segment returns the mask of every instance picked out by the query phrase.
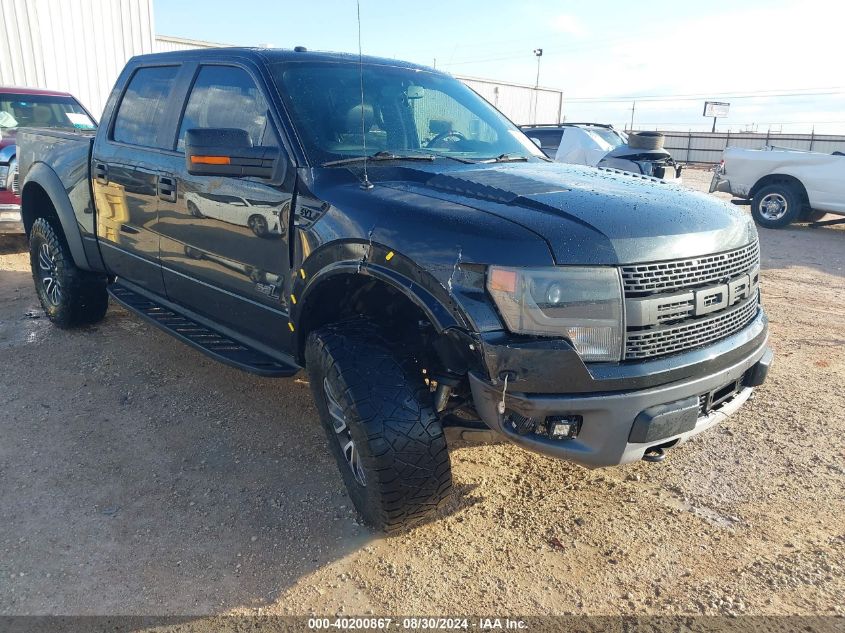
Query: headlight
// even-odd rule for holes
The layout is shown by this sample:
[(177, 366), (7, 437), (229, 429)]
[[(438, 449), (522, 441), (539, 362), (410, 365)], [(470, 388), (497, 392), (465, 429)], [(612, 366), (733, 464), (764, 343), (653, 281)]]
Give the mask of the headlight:
[(7, 182), (8, 180), (10, 165), (0, 165), (0, 189), (4, 189), (8, 188)]
[(617, 269), (608, 267), (507, 268), (492, 266), (488, 270), (487, 286), (509, 330), (514, 333), (569, 338), (584, 361), (620, 361), (623, 337), (623, 311), (621, 282)]

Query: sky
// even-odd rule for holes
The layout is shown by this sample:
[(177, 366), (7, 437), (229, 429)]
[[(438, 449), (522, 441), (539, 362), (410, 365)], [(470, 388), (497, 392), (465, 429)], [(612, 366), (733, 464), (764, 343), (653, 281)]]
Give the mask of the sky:
[[(537, 71), (536, 47), (544, 49), (540, 64), (540, 85), (563, 90), (566, 120), (606, 122), (620, 127), (631, 126), (632, 106), (635, 129), (710, 130), (713, 121), (701, 116), (705, 99), (731, 103), (729, 116), (717, 121), (717, 130), (845, 133), (845, 50), (842, 45), (845, 0), (742, 0), (726, 1), (598, 0), (577, 2), (545, 0), (360, 0), (363, 52), (435, 66), (452, 74), (534, 85)], [(239, 45), (290, 48), (300, 44), (310, 49), (357, 52), (356, 0), (237, 0), (154, 0), (155, 33)]]

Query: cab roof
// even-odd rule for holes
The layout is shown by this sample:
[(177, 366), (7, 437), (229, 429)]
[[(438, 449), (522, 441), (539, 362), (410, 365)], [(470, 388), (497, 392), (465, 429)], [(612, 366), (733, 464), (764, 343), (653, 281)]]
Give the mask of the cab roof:
[[(141, 63), (187, 60), (195, 61), (207, 58), (212, 60), (246, 58), (258, 63), (269, 64), (283, 62), (300, 62), (309, 61), (359, 63), (359, 55), (339, 52), (311, 51), (299, 46), (294, 49), (256, 48), (248, 47), (231, 47), (201, 48), (137, 56), (132, 58), (131, 63)], [(384, 65), (442, 73), (430, 67), (394, 59), (365, 55), (360, 58), (364, 65)]]
[(0, 86), (0, 94), (32, 95), (66, 97), (73, 97), (70, 93), (58, 91), (24, 87), (6, 86)]

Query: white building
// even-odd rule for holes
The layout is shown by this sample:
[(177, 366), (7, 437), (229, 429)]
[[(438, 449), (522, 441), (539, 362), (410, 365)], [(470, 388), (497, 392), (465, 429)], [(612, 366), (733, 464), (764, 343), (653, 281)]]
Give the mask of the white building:
[(69, 92), (79, 99), (95, 116), (99, 117), (114, 83), (127, 60), (135, 55), (155, 52), (155, 44), (152, 0), (124, 0), (117, 2), (106, 0), (0, 0), (0, 85), (51, 89)]
[[(134, 55), (225, 45), (197, 40), (156, 35), (152, 0), (0, 0), (0, 85), (53, 89), (68, 92), (77, 97), (95, 116), (99, 117), (114, 83), (127, 60)], [(498, 82), (487, 79), (458, 77), (517, 124), (561, 122), (563, 115), (563, 93), (558, 90)]]

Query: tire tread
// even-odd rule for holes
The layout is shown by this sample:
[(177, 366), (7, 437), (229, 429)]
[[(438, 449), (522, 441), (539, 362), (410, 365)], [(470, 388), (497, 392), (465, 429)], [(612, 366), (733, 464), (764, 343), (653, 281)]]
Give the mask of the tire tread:
[[(101, 321), (108, 308), (107, 280), (105, 276), (79, 269), (74, 263), (64, 237), (59, 230), (55, 229), (49, 220), (43, 217), (35, 220), (29, 234), (31, 267), (33, 278), (39, 298), (45, 311), (52, 322), (60, 328), (69, 328), (92, 324)], [(59, 306), (53, 306), (45, 302), (40, 291), (40, 280), (37, 273), (38, 250), (41, 242), (46, 242), (57, 256), (56, 265), (62, 279), (62, 300)]]
[(374, 482), (367, 478), (369, 494), (375, 494), (370, 512), (359, 507), (366, 522), (387, 532), (402, 530), (422, 523), (435, 512), (449, 495), (452, 484), (448, 450), (442, 429), (430, 402), (431, 397), (414, 362), (397, 359), (390, 345), (373, 324), (360, 320), (325, 327), (311, 334), (306, 347), (306, 359), (315, 398), (322, 398), (320, 378), (314, 367), (326, 366), (326, 375), (340, 381), (348, 398), (354, 405), (356, 417), (366, 432), (372, 467), (367, 474), (375, 475)]

